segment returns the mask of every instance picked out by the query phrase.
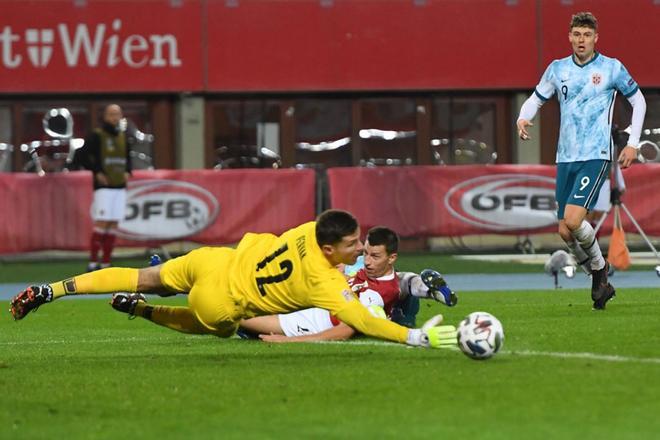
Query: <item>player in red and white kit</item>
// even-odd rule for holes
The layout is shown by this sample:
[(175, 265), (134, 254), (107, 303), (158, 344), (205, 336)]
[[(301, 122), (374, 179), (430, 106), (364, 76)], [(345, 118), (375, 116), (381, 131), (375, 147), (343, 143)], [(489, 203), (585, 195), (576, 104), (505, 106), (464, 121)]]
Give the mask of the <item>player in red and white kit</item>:
[[(399, 240), (397, 234), (389, 228), (375, 227), (368, 232), (364, 248), (364, 266), (348, 279), (349, 285), (362, 304), (377, 317), (390, 318), (397, 304), (411, 296), (426, 298), (432, 298), (449, 306), (455, 305), (458, 299), (438, 272), (428, 269), (420, 275), (409, 272), (397, 273), (394, 269), (394, 264), (397, 258)], [(307, 342), (348, 339), (356, 333), (352, 328), (333, 317), (326, 309), (312, 308), (292, 313), (259, 317), (241, 321), (242, 333), (257, 335), (263, 340), (269, 342)]]

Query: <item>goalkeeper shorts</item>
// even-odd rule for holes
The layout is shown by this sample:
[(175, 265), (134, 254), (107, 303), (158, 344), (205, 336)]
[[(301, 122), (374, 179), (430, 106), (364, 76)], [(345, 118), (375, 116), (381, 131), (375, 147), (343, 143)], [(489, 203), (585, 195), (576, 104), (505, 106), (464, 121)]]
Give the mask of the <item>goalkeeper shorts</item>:
[(242, 317), (242, 310), (229, 291), (229, 285), (228, 270), (235, 253), (235, 249), (216, 247), (202, 247), (183, 256), (168, 261), (163, 264), (160, 273), (161, 282), (169, 290), (176, 292), (188, 292), (188, 304), (198, 321), (216, 335), (223, 337), (228, 337), (234, 334), (238, 327), (238, 323)]

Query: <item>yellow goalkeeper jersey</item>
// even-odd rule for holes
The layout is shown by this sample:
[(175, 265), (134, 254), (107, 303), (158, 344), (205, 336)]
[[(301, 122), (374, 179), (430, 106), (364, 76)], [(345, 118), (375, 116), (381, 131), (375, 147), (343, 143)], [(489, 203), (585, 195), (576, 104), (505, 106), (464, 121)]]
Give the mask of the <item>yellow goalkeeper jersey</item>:
[(229, 288), (232, 296), (243, 310), (244, 317), (284, 313), (312, 307), (319, 307), (327, 310), (358, 331), (368, 335), (399, 342), (405, 342), (409, 330), (390, 321), (374, 317), (359, 302), (352, 292), (343, 274), (328, 262), (317, 243), (315, 233), (315, 222), (309, 222), (286, 232), (279, 237), (272, 234), (246, 234), (238, 245), (229, 267)]

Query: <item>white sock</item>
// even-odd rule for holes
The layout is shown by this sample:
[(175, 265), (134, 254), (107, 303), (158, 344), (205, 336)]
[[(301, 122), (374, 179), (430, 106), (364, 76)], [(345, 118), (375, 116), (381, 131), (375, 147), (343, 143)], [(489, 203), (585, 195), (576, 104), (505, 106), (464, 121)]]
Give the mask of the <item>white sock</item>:
[(575, 239), (570, 242), (565, 242), (571, 252), (575, 258), (578, 264), (583, 270), (587, 274), (591, 274), (591, 260), (590, 258), (578, 243)]
[(401, 296), (402, 298), (406, 296), (410, 295), (421, 298), (428, 298), (428, 288), (423, 282), (418, 274), (411, 272), (398, 272), (400, 289), (402, 294)]
[(593, 228), (586, 220), (583, 220), (580, 226), (576, 230), (572, 231), (572, 235), (576, 239), (580, 246), (589, 257), (591, 261), (591, 271), (600, 270), (606, 265)]

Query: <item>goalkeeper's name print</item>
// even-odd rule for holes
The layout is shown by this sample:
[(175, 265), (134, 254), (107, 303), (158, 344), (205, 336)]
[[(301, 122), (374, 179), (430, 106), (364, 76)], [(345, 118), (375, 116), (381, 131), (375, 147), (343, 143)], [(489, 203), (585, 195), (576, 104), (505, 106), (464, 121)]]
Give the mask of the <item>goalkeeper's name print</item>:
[(218, 200), (211, 192), (193, 183), (170, 180), (140, 180), (129, 182), (127, 190), (127, 208), (126, 217), (119, 223), (119, 236), (134, 240), (160, 240), (184, 238), (194, 235), (202, 231), (213, 223), (219, 214), (220, 206)]
[(444, 204), (450, 214), (463, 222), (477, 227), (500, 231), (543, 228), (556, 223), (556, 202), (554, 192), (555, 178), (529, 174), (496, 174), (481, 176), (463, 181), (453, 186), (446, 194), (444, 198)]

